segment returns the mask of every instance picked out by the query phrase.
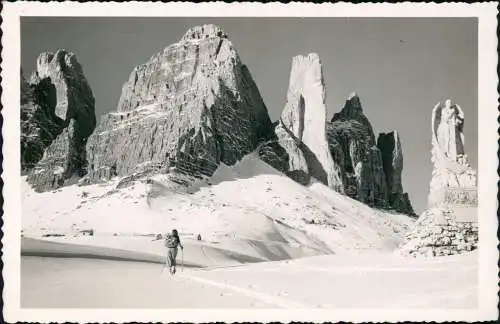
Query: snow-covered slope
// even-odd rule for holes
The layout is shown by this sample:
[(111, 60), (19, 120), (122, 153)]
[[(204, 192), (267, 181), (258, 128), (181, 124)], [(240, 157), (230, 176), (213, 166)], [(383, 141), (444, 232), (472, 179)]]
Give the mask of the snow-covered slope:
[[(23, 219), (21, 302), (24, 307), (201, 308), (405, 308), (452, 308), (475, 307), (477, 303), (477, 253), (451, 257), (412, 259), (392, 252), (403, 242), (404, 235), (412, 229), (414, 221), (407, 216), (376, 210), (336, 192), (316, 181), (306, 188), (284, 176), (252, 154), (233, 167), (221, 166), (213, 176), (189, 188), (168, 182), (166, 174), (134, 182), (119, 179), (100, 185), (66, 187), (53, 192), (35, 193), (25, 182), (23, 186)], [(181, 266), (174, 278), (162, 271), (165, 249), (161, 241), (154, 238), (154, 234), (166, 232), (178, 228), (185, 247), (179, 258)], [(42, 240), (28, 239), (46, 234), (65, 234), (61, 237), (46, 237)], [(79, 231), (93, 228), (94, 236), (83, 236)], [(82, 256), (98, 260), (81, 260)]]
[(444, 309), (476, 309), (478, 304), (478, 277), (477, 252), (465, 255), (436, 258), (404, 258), (394, 254), (322, 256), (275, 262), (269, 262), (214, 269), (202, 269), (186, 268), (172, 277), (166, 271), (161, 274), (161, 266), (148, 263), (94, 260), (23, 257), (21, 261), (21, 306), (31, 308), (241, 308), (293, 308), (354, 309), (358, 310), (372, 308), (409, 310)]
[[(233, 167), (222, 165), (211, 178), (200, 182), (189, 188), (169, 183), (163, 174), (145, 180), (130, 182), (126, 185), (116, 179), (107, 183), (87, 186), (69, 186), (52, 192), (36, 193), (24, 181), (23, 194), (22, 227), (24, 236), (35, 237), (50, 234), (64, 234), (64, 237), (49, 239), (76, 243), (93, 244), (159, 254), (163, 253), (161, 241), (151, 241), (154, 234), (169, 232), (173, 227), (178, 229), (187, 246), (186, 253), (193, 263), (201, 265), (211, 265), (232, 259), (239, 262), (282, 259), (355, 250), (360, 251), (392, 251), (401, 244), (405, 233), (412, 227), (413, 220), (405, 215), (393, 214), (372, 209), (354, 200), (339, 194), (319, 183), (314, 183), (309, 187), (302, 186), (276, 171), (251, 153)], [(200, 259), (208, 251), (225, 255), (212, 263), (206, 255)], [(79, 231), (93, 229), (94, 237), (83, 237)], [(200, 233), (202, 241), (195, 240)]]

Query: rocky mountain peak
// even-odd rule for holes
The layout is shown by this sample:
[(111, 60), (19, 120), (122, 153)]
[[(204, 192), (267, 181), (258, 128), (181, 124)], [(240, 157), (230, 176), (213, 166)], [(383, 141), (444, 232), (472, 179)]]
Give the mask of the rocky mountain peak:
[[(47, 77), (54, 76), (56, 71), (63, 74), (68, 72), (82, 76), (83, 72), (82, 68), (77, 59), (75, 54), (68, 51), (64, 49), (59, 49), (55, 52), (43, 52), (38, 55), (36, 62), (36, 69), (32, 76), (33, 80), (32, 82), (39, 78), (42, 79)], [(70, 75), (66, 75), (67, 78)]]
[(353, 91), (349, 96), (346, 101), (344, 107), (341, 111), (340, 113), (334, 115), (332, 121), (337, 118), (342, 119), (356, 119), (360, 117), (360, 116), (364, 116), (363, 111), (363, 110), (360, 99), (357, 93)]
[[(326, 118), (325, 95), (325, 87), (322, 70), (321, 62), (317, 53), (311, 53), (305, 56), (303, 55), (298, 55), (293, 58), (289, 81), (289, 86), (287, 94), (287, 102), (281, 116), (281, 120), (286, 127), (291, 130), (298, 139), (302, 140), (304, 133), (305, 122), (312, 122), (311, 118), (318, 122), (318, 126), (321, 132), (321, 125), (325, 124), (324, 119)], [(311, 109), (317, 109), (317, 114), (312, 115)], [(312, 107), (306, 111), (305, 105)], [(305, 136), (309, 135), (306, 132)]]
[(207, 38), (215, 37), (224, 38), (228, 38), (227, 34), (218, 26), (213, 24), (203, 24), (205, 25), (196, 26), (189, 29), (188, 30), (181, 39), (181, 42), (186, 41), (195, 40), (199, 40)]
[(345, 119), (355, 119), (362, 118), (365, 116), (363, 112), (363, 109), (359, 95), (355, 92), (354, 92), (349, 95), (349, 96), (346, 101), (345, 106), (343, 110)]
[(376, 144), (372, 125), (364, 114), (360, 98), (356, 93), (352, 93), (347, 99), (345, 105), (341, 111), (335, 114), (327, 126), (329, 147), (336, 163), (341, 166), (345, 191), (351, 197), (368, 204), (383, 208), (390, 208), (408, 214), (414, 214), (407, 194), (403, 192), (401, 178), (403, 163), (403, 158), (400, 139), (397, 132), (392, 132), (380, 135)]
[(40, 53), (37, 59), (37, 69), (48, 64), (54, 64), (59, 66), (70, 65), (73, 57), (73, 63), (77, 62), (74, 54), (64, 49), (59, 49), (55, 52), (44, 52)]
[(315, 65), (320, 67), (321, 69), (321, 62), (320, 58), (318, 54), (313, 52), (306, 55), (296, 55), (292, 60), (292, 72), (294, 67), (301, 69), (302, 66), (311, 66)]
[(356, 92), (352, 92), (348, 97), (347, 99), (348, 101), (350, 100), (354, 100), (352, 99), (357, 98), (358, 102), (359, 101), (359, 97), (357, 93)]
[(414, 214), (407, 194), (402, 191), (401, 176), (403, 159), (400, 139), (396, 131), (379, 136), (380, 148), (375, 142), (375, 136), (370, 122), (364, 114), (359, 96), (354, 92), (348, 97), (342, 110), (334, 115), (330, 122), (326, 122), (326, 89), (320, 60), (318, 54), (312, 53), (304, 56), (300, 55), (293, 58), (286, 104), (279, 121), (274, 128), (274, 138), (260, 148), (259, 153), (263, 160), (286, 174), (299, 183), (306, 184), (313, 178), (317, 179), (335, 190), (367, 204), (381, 208), (393, 209), (403, 213)]
[(94, 108), (95, 102), (92, 92), (84, 75), (82, 67), (78, 61), (76, 55), (64, 49), (60, 49), (55, 52), (43, 52), (38, 56), (37, 61), (36, 68), (31, 77), (30, 83), (37, 84), (42, 80), (48, 78), (55, 87), (57, 94), (57, 101), (55, 109), (55, 115), (67, 123), (73, 118), (81, 120), (80, 129), (85, 137), (89, 136), (95, 127), (96, 123)]
[(88, 136), (92, 133), (96, 125), (95, 110), (95, 101), (90, 87), (84, 75), (82, 67), (73, 53), (61, 49), (55, 52), (44, 52), (39, 55), (36, 61), (36, 67), (31, 76), (29, 85), (21, 84), (22, 139), (21, 144), (22, 155), (21, 159), (22, 169), (29, 170), (28, 180), (34, 187), (38, 191), (50, 190), (62, 186), (66, 180), (75, 175), (82, 176), (86, 170), (85, 147)]
[(162, 51), (156, 54), (148, 61), (135, 67), (130, 75), (128, 82), (124, 84), (118, 106), (118, 111), (122, 112), (134, 110), (140, 105), (146, 103), (161, 103), (163, 107), (181, 104), (184, 99), (188, 100), (197, 93), (205, 92), (210, 100), (214, 99), (211, 93), (216, 94), (222, 89), (218, 85), (226, 83), (234, 84), (235, 80), (231, 79), (234, 75), (232, 69), (240, 70), (245, 68), (241, 62), (238, 54), (224, 32), (218, 27), (214, 25), (204, 25), (191, 28), (178, 42), (168, 46)]
[[(320, 58), (316, 53), (311, 53), (305, 56), (300, 55), (293, 57), (287, 96), (287, 101), (279, 122), (275, 129), (276, 141), (268, 147), (263, 150), (262, 158), (270, 164), (274, 165), (297, 181), (306, 184), (312, 177), (337, 190), (342, 192), (343, 189), (338, 168), (335, 164), (329, 150), (326, 135), (326, 123), (325, 86)], [(280, 161), (276, 157), (278, 155), (287, 157)], [(267, 154), (270, 150), (279, 154)]]
[(210, 176), (221, 162), (231, 166), (254, 149), (270, 133), (271, 123), (265, 105), (247, 67), (243, 65), (231, 42), (220, 28), (214, 25), (204, 25), (190, 28), (179, 42), (170, 45), (146, 62), (135, 67), (123, 87), (117, 111), (104, 117), (88, 144), (89, 171), (88, 178), (93, 183), (116, 175), (127, 176), (159, 172), (173, 174), (183, 173), (192, 177)]
[(339, 122), (351, 121), (355, 121), (361, 124), (367, 134), (370, 144), (375, 145), (375, 137), (372, 126), (367, 117), (364, 115), (362, 106), (361, 101), (357, 93), (353, 92), (348, 97), (343, 108), (339, 113), (335, 113), (332, 118), (331, 122), (341, 121)]

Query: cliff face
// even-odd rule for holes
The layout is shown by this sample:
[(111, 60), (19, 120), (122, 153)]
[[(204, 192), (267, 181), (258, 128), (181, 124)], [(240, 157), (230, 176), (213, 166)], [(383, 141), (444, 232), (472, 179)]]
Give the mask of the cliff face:
[(355, 199), (376, 207), (393, 209), (408, 214), (414, 214), (407, 194), (402, 192), (401, 175), (403, 164), (403, 156), (400, 141), (397, 133), (381, 134), (376, 144), (372, 125), (364, 114), (359, 96), (354, 93), (347, 100), (344, 107), (340, 112), (335, 114), (327, 126), (328, 141), (331, 153), (335, 161), (341, 168), (343, 182), (346, 194)]
[(391, 132), (389, 133), (380, 133), (377, 140), (377, 147), (381, 150), (383, 161), (383, 168), (389, 193), (402, 193), (403, 190), (401, 180), (401, 176), (403, 165), (403, 155), (398, 132)]
[(28, 182), (38, 191), (44, 191), (54, 189), (64, 185), (65, 181), (74, 176), (81, 177), (86, 171), (86, 157), (85, 147), (88, 137), (94, 129), (96, 124), (95, 115), (94, 98), (81, 66), (77, 60), (75, 55), (64, 50), (59, 50), (55, 53), (43, 53), (38, 56), (36, 68), (30, 79), (29, 84), (25, 82), (24, 77), (21, 78), (21, 165), (23, 171), (29, 173)]
[(370, 205), (384, 207), (386, 203), (387, 190), (382, 165), (382, 156), (375, 144), (374, 135), (371, 124), (363, 113), (361, 103), (359, 98), (356, 94), (352, 94), (347, 100), (343, 109), (334, 115), (331, 121), (328, 125), (328, 139), (332, 153), (338, 160), (337, 161), (342, 167), (345, 190), (349, 196)]
[(122, 176), (138, 173), (165, 172), (183, 173), (189, 176), (198, 177), (211, 175), (221, 162), (230, 166), (252, 151), (268, 136), (271, 126), (267, 111), (259, 92), (247, 68), (242, 62), (227, 35), (215, 25), (204, 25), (189, 29), (179, 42), (169, 46), (145, 63), (136, 67), (123, 87), (117, 111), (104, 117), (91, 137), (87, 146), (89, 165), (87, 178), (91, 183), (117, 175)]
[(386, 133), (380, 133), (377, 140), (377, 146), (381, 152), (382, 156), (383, 166), (387, 188), (388, 200), (389, 205), (396, 210), (408, 214), (414, 214), (408, 194), (403, 192), (402, 180), (403, 160), (403, 152), (399, 135), (396, 131)]
[[(272, 146), (282, 148), (282, 154), (277, 154), (283, 157), (281, 170), (300, 183), (306, 184), (313, 177), (338, 191), (343, 191), (342, 183), (340, 177), (340, 170), (331, 156), (326, 136), (326, 124), (325, 85), (322, 70), (321, 63), (317, 54), (313, 53), (306, 56), (297, 56), (293, 59), (286, 104), (279, 121), (274, 130), (276, 136)], [(264, 160), (270, 160), (264, 153), (262, 156)], [(274, 156), (269, 164), (273, 164), (275, 160)]]
[(54, 112), (56, 99), (55, 88), (50, 81), (44, 80), (34, 85), (29, 85), (21, 72), (21, 144), (21, 169), (23, 174), (27, 173), (36, 166), (36, 165), (42, 158), (45, 150), (60, 133), (62, 130), (64, 121), (55, 116)]

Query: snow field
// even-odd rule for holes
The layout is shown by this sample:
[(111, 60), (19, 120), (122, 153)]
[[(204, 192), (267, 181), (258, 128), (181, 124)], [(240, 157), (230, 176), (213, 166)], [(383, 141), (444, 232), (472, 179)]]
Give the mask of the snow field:
[[(340, 194), (317, 182), (305, 188), (282, 175), (252, 154), (233, 167), (221, 165), (212, 178), (202, 180), (187, 188), (168, 183), (165, 176), (160, 175), (117, 189), (119, 178), (107, 183), (80, 187), (73, 185), (55, 191), (37, 194), (23, 181), (22, 221), (24, 252), (22, 259), (21, 307), (118, 308), (421, 308), (472, 308), (477, 306), (477, 253), (451, 257), (414, 259), (402, 257), (395, 252), (402, 243), (406, 233), (412, 229), (415, 220), (407, 216), (374, 209)], [(155, 240), (155, 234), (169, 232), (173, 227), (178, 229), (185, 247), (183, 255), (179, 253), (178, 262), (184, 261), (185, 268), (172, 278), (167, 271), (162, 272), (165, 249), (161, 240)], [(94, 236), (84, 236), (80, 231), (94, 229)], [(100, 260), (105, 255), (122, 261)], [(42, 237), (47, 234), (61, 234), (61, 237)], [(44, 238), (40, 242), (30, 238)], [(200, 233), (202, 240), (195, 239)]]

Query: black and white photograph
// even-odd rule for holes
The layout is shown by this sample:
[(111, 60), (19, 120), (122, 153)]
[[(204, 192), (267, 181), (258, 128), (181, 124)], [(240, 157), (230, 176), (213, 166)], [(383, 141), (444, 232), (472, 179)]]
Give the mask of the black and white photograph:
[(496, 3), (377, 5), (252, 4), (68, 3), (7, 3), (3, 12), (2, 88), (4, 233), (3, 240), (4, 315), (11, 321), (155, 321), (168, 319), (197, 321), (260, 320), (492, 320), (498, 317), (497, 182), (497, 66)]

